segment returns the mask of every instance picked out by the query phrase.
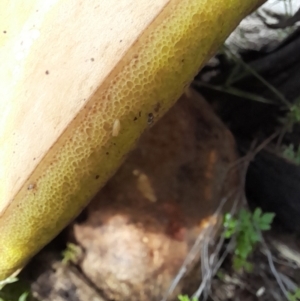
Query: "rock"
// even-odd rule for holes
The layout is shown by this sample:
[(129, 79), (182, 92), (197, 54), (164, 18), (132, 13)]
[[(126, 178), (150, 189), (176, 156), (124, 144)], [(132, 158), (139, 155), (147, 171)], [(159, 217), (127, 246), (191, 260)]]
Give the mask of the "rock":
[[(160, 300), (165, 294), (198, 236), (204, 235), (209, 226), (215, 226), (216, 230), (220, 224), (217, 216), (213, 215), (224, 198), (228, 201), (222, 209), (227, 211), (231, 208), (239, 183), (239, 174), (235, 168), (230, 168), (237, 158), (233, 137), (204, 100), (193, 92), (189, 91), (188, 96), (184, 96), (151, 130), (144, 134), (137, 147), (116, 174), (99, 193), (85, 211), (83, 220), (74, 224), (73, 235), (86, 254), (80, 264), (80, 268), (88, 279), (110, 300), (135, 301)], [(170, 298), (174, 298), (182, 291), (192, 292), (200, 282), (200, 272), (190, 278), (186, 275), (173, 292)], [(187, 274), (195, 268), (200, 257), (199, 253), (188, 268)]]
[[(234, 30), (226, 41), (226, 44), (232, 52), (237, 53), (251, 50), (256, 51), (270, 51), (279, 46), (282, 41), (289, 36), (292, 32), (296, 30), (296, 25), (288, 30), (285, 28), (280, 28), (280, 26), (275, 26), (282, 23), (281, 20), (284, 20), (296, 13), (299, 8), (299, 0), (291, 0), (288, 5), (283, 1), (273, 0), (269, 0), (256, 11), (242, 20), (238, 27)], [(292, 22), (287, 24), (293, 25)]]

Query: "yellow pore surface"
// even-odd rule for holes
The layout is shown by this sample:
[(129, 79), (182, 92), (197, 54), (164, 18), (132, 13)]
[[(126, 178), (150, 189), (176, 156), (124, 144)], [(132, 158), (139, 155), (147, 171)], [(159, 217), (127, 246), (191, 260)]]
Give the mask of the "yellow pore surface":
[(258, 4), (259, 0), (171, 0), (156, 19), (139, 38), (124, 58), (101, 85), (51, 149), (44, 158), (0, 218), (0, 279), (4, 279), (20, 268), (78, 214), (115, 171), (141, 134), (147, 127), (152, 125), (179, 97), (188, 83), (192, 80), (202, 64), (211, 56), (243, 17)]

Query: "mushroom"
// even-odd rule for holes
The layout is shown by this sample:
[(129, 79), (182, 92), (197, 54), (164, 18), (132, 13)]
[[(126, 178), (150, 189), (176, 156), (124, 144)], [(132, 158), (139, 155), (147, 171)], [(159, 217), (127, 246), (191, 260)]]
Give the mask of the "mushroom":
[(5, 0), (0, 2), (0, 57), (1, 61), (0, 76), (0, 167), (0, 279), (5, 279), (23, 267), (33, 255), (62, 230), (83, 208), (119, 167), (127, 153), (131, 150), (142, 133), (162, 116), (177, 100), (203, 65), (214, 53), (244, 16), (261, 4), (263, 0), (138, 0), (88, 0), (84, 1), (62, 0), (45, 0), (11, 1)]

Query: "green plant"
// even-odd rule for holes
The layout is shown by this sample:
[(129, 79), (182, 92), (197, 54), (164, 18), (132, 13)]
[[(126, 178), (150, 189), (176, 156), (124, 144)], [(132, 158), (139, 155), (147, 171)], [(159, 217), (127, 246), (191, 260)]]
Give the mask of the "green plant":
[(271, 224), (274, 218), (275, 214), (273, 213), (262, 213), (262, 210), (260, 208), (256, 208), (252, 214), (249, 210), (241, 209), (236, 217), (233, 217), (230, 213), (225, 214), (224, 219), (224, 223), (225, 230), (224, 234), (225, 238), (230, 238), (234, 236), (236, 240), (236, 243), (233, 260), (233, 266), (235, 270), (244, 269), (249, 272), (252, 270), (252, 264), (247, 260), (252, 253), (257, 243), (261, 241), (261, 236), (260, 231), (265, 231), (271, 229)]
[(80, 247), (78, 245), (71, 243), (67, 243), (67, 247), (66, 248), (62, 253), (63, 258), (62, 261), (63, 264), (67, 264), (71, 262), (74, 263), (76, 263), (81, 256), (82, 255), (82, 251)]
[(284, 117), (279, 118), (279, 120), (283, 126), (283, 130), (286, 132), (292, 132), (295, 124), (300, 123), (300, 97), (296, 97), (298, 98), (294, 99), (291, 105), (286, 108), (288, 109)]
[(299, 301), (300, 299), (300, 288), (298, 288), (293, 292), (295, 293), (288, 292), (288, 297), (289, 301)]
[(26, 301), (29, 295), (29, 293), (28, 292), (25, 292), (19, 297), (18, 301)]
[(13, 299), (5, 297), (0, 297), (0, 301), (16, 301), (14, 300), (19, 301), (27, 301), (28, 299), (28, 297), (29, 293), (27, 292), (22, 293), (24, 294), (20, 294), (22, 295), (17, 298), (19, 299)]
[(225, 281), (224, 280), (226, 276), (226, 275), (222, 270), (218, 270), (216, 274), (216, 275), (221, 281)]
[(0, 301), (32, 301), (34, 300), (31, 294), (30, 293), (30, 288), (28, 283), (22, 280), (20, 280), (14, 277), (5, 280), (5, 284), (3, 280), (0, 289)]
[(26, 291), (24, 292), (19, 296), (17, 296), (17, 294), (12, 295), (8, 295), (5, 293), (0, 292), (0, 301), (28, 301), (29, 293), (30, 292)]
[(195, 297), (192, 298), (192, 299), (186, 295), (179, 295), (178, 298), (179, 301), (197, 301), (199, 300)]
[(288, 159), (294, 163), (298, 165), (300, 165), (300, 146), (297, 147), (299, 148), (294, 148), (296, 147), (292, 144), (289, 144), (291, 145), (285, 147), (283, 151), (283, 156), (287, 159)]
[(0, 292), (6, 285), (17, 282), (18, 280), (18, 278), (14, 277), (9, 277), (4, 280), (0, 281)]
[(300, 109), (299, 98), (297, 98), (294, 102), (294, 103), (290, 108), (290, 110), (287, 116), (287, 120), (289, 120), (291, 124), (299, 123), (300, 121)]

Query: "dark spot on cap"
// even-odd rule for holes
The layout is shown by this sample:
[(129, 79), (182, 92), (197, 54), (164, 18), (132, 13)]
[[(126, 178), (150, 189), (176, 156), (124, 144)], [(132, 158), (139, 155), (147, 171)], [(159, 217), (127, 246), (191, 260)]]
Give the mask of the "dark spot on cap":
[(48, 75), (49, 73), (48, 69), (47, 71), (46, 69), (45, 74)]
[(137, 119), (137, 117), (133, 117), (135, 118), (132, 120), (136, 121)]
[(96, 174), (95, 179), (99, 179), (99, 175), (97, 175)]
[(121, 43), (122, 42), (122, 38), (119, 42)]
[(5, 34), (8, 32), (5, 30), (2, 32)]
[(92, 63), (94, 60), (94, 58), (91, 58)]
[(106, 155), (109, 155), (109, 152), (106, 152)]
[(154, 117), (153, 113), (149, 113), (148, 116), (148, 125), (151, 125), (153, 123)]

